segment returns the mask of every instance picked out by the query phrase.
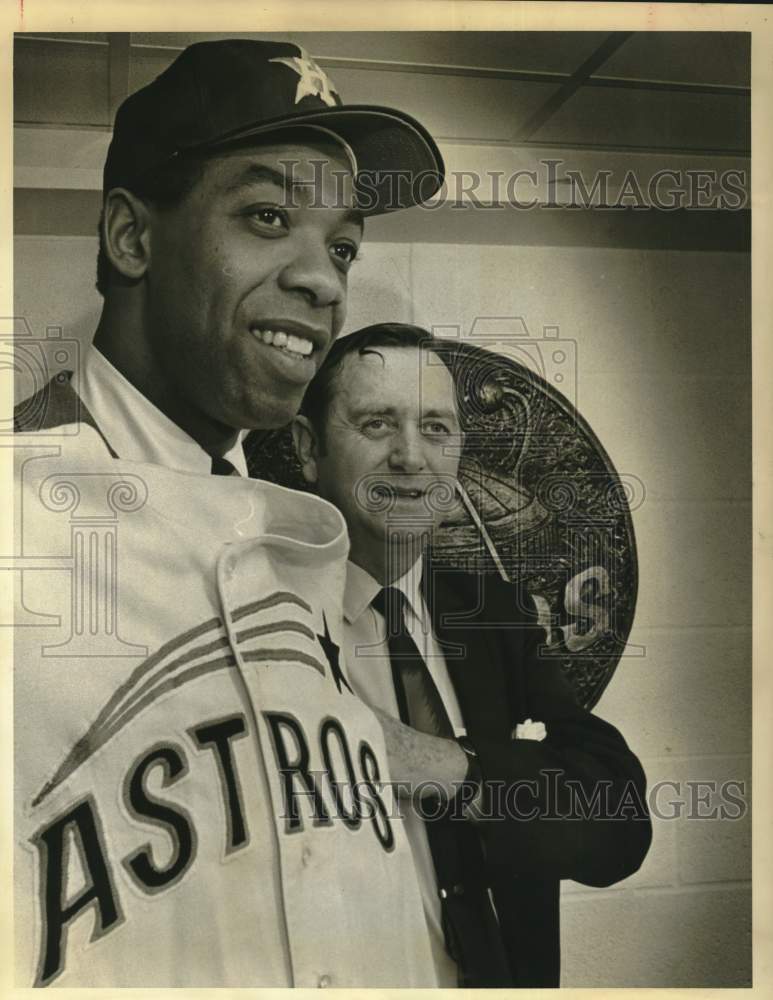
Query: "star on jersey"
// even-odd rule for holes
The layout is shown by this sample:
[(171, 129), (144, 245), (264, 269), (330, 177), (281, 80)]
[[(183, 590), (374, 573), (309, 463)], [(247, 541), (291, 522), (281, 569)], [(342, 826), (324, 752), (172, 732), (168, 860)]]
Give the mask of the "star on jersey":
[(268, 60), (274, 63), (280, 63), (287, 66), (297, 73), (299, 77), (295, 98), (295, 104), (299, 103), (305, 96), (318, 96), (327, 105), (332, 106), (336, 104), (335, 96), (337, 92), (333, 83), (326, 74), (305, 51), (301, 49), (301, 57), (278, 57)]
[(336, 686), (339, 693), (342, 693), (341, 684), (345, 685), (348, 690), (353, 693), (352, 689), (342, 671), (339, 660), (339, 656), (340, 648), (335, 644), (330, 636), (325, 616), (323, 611), (324, 636), (317, 634), (317, 638), (327, 658), (331, 668), (331, 673)]

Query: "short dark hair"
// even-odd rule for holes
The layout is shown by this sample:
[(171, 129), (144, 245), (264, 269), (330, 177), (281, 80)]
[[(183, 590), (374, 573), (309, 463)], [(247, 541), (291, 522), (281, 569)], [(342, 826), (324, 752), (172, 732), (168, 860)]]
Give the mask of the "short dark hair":
[(315, 429), (323, 448), (326, 417), (333, 395), (333, 385), (340, 372), (345, 357), (356, 352), (361, 356), (378, 352), (378, 348), (391, 347), (429, 349), (438, 356), (453, 374), (453, 345), (434, 336), (424, 328), (405, 323), (380, 323), (369, 326), (336, 340), (320, 368), (308, 386), (301, 405), (300, 413), (306, 416)]
[[(150, 175), (132, 183), (130, 190), (137, 196), (159, 207), (172, 207), (179, 204), (201, 178), (205, 156), (188, 154), (175, 157)], [(104, 206), (98, 223), (99, 246), (96, 275), (96, 287), (102, 296), (106, 294), (110, 275), (113, 270), (105, 249), (103, 235)]]

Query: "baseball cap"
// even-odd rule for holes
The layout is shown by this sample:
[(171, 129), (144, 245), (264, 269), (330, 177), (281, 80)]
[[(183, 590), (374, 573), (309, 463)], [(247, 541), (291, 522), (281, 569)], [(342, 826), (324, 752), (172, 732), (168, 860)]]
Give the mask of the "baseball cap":
[(157, 79), (129, 96), (118, 109), (103, 174), (103, 191), (131, 185), (185, 152), (204, 151), (292, 126), (311, 126), (336, 138), (355, 160), (358, 200), (365, 215), (374, 215), (424, 202), (438, 191), (443, 181), (444, 163), (434, 140), (421, 124), (404, 112), (381, 106), (344, 104), (333, 82), (303, 49), (292, 43), (239, 39), (199, 42), (187, 47)]

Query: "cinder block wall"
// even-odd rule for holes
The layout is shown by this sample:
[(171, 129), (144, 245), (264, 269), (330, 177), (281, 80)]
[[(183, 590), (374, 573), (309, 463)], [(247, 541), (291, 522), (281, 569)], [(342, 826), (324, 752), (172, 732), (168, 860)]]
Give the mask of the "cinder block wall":
[[(559, 326), (560, 336), (577, 341), (577, 403), (621, 472), (638, 476), (647, 492), (635, 514), (641, 589), (631, 644), (645, 655), (624, 657), (596, 711), (619, 728), (643, 760), (651, 785), (666, 781), (658, 795), (654, 847), (639, 874), (607, 891), (566, 884), (563, 903), (564, 986), (741, 986), (751, 982), (750, 819), (689, 818), (688, 813), (711, 812), (711, 804), (691, 808), (691, 796), (707, 792), (689, 782), (745, 782), (748, 800), (750, 773), (751, 610), (749, 262), (746, 254), (578, 248), (366, 243), (353, 273), (348, 329), (385, 319), (469, 328), (476, 316), (521, 316), (535, 335), (544, 326)], [(96, 240), (80, 237), (18, 237), (16, 243), (16, 310), (39, 335), (51, 324), (88, 343), (101, 303), (93, 287)], [(664, 818), (681, 808), (681, 818)]]

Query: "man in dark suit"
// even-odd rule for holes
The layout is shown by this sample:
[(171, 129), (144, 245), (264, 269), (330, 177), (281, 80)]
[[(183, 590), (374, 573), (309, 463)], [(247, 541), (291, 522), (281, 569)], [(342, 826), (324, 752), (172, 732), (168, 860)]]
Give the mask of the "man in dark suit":
[(563, 877), (598, 887), (611, 884), (637, 871), (648, 849), (652, 832), (644, 803), (646, 781), (638, 761), (615, 728), (579, 707), (557, 662), (538, 657), (545, 633), (537, 626), (534, 605), (523, 591), (491, 576), (478, 577), (434, 567), (427, 543), (434, 525), (451, 504), (463, 437), (452, 375), (425, 330), (400, 324), (379, 324), (339, 340), (307, 392), (294, 426), (295, 445), (306, 479), (343, 512), (352, 538), (344, 604), (346, 660), (356, 690), (374, 707), (386, 732), (392, 777), (399, 780), (404, 816), (419, 875), (439, 982), (448, 986), (558, 986), (560, 973), (559, 882)]

